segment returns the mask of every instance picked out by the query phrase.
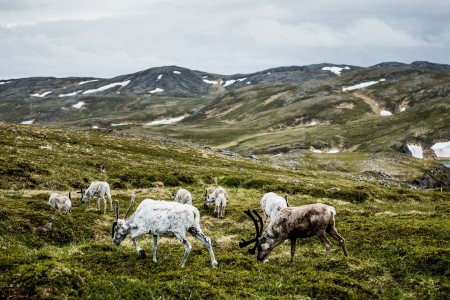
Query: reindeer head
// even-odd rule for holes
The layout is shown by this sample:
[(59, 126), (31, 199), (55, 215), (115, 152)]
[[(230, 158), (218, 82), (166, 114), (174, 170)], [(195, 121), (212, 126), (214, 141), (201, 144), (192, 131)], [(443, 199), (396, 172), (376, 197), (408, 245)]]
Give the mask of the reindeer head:
[(117, 199), (115, 202), (115, 211), (116, 215), (115, 220), (112, 224), (112, 240), (114, 244), (119, 245), (120, 245), (121, 241), (127, 236), (130, 230), (129, 226), (126, 223), (126, 219), (132, 206), (135, 198), (134, 193), (131, 197), (131, 201), (130, 205), (127, 210), (123, 219), (119, 219), (119, 202)]
[(214, 202), (214, 197), (211, 196), (211, 194), (208, 194), (208, 189), (205, 190), (204, 201), (204, 207), (207, 208), (210, 204)]
[(82, 198), (81, 199), (81, 200), (84, 204), (88, 199), (86, 192), (87, 191), (82, 189), (84, 188), (80, 187), (80, 192), (76, 192), (79, 193), (80, 193)]

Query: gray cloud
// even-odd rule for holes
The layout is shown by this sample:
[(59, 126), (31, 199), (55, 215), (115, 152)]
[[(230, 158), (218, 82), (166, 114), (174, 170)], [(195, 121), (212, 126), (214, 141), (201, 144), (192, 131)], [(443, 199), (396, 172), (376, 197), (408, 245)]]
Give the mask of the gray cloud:
[(417, 60), (426, 60), (439, 63), (450, 63), (450, 22), (446, 14), (450, 9), (450, 1), (384, 0), (369, 2), (357, 0), (280, 1), (228, 0), (205, 1), (195, 0), (138, 0), (130, 1), (102, 0), (98, 1), (18, 0), (14, 1), (0, 0), (0, 78), (9, 78), (35, 76), (85, 76), (108, 77), (134, 72), (152, 67), (167, 65), (176, 65), (204, 71), (227, 74), (252, 72), (284, 65), (301, 65), (325, 62), (366, 66), (386, 61), (399, 61), (408, 63)]

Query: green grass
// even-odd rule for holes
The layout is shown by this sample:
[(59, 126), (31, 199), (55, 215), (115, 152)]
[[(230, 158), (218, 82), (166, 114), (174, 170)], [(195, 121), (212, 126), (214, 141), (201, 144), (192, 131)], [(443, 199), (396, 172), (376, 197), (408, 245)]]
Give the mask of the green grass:
[[(270, 164), (268, 159), (259, 164), (243, 158), (227, 158), (205, 149), (151, 139), (128, 138), (96, 133), (62, 132), (35, 127), (0, 124), (0, 257), (0, 298), (79, 298), (110, 299), (115, 298), (176, 299), (232, 299), (245, 298), (268, 299), (446, 299), (450, 291), (450, 198), (447, 190), (412, 190), (405, 185), (436, 165), (430, 161), (420, 161), (390, 153), (345, 153), (334, 156), (307, 154), (296, 156), (297, 170)], [(190, 190), (200, 211), (202, 229), (212, 240), (219, 267), (212, 269), (206, 247), (189, 236), (193, 248), (184, 268), (179, 268), (183, 252), (183, 246), (174, 239), (162, 238), (158, 246), (158, 262), (139, 258), (128, 236), (118, 248), (111, 241), (112, 214), (103, 214), (81, 202), (76, 192), (80, 184), (86, 185), (97, 178), (111, 183), (113, 198), (121, 202), (120, 214), (124, 215), (131, 192), (136, 194), (138, 202), (146, 198), (170, 200), (170, 192), (180, 185)], [(337, 229), (346, 240), (349, 256), (345, 257), (335, 241), (329, 259), (324, 258), (324, 247), (317, 237), (300, 240), (294, 263), (290, 263), (290, 244), (282, 244), (274, 250), (267, 263), (260, 263), (244, 249), (238, 247), (239, 240), (253, 237), (253, 225), (243, 213), (247, 208), (258, 209), (263, 192), (272, 191), (288, 193), (290, 205), (302, 205), (320, 201), (334, 206), (338, 212)], [(204, 189), (219, 184), (228, 189), (229, 201), (224, 219), (216, 220), (211, 210), (202, 207)], [(66, 194), (72, 190), (73, 210), (70, 215), (53, 209), (47, 203), (50, 193), (57, 191)], [(378, 184), (373, 165), (396, 178), (398, 185), (389, 188)], [(140, 245), (151, 254), (151, 240), (150, 236), (140, 239)], [(52, 146), (52, 150), (39, 147), (43, 145)], [(51, 222), (51, 228), (44, 227)]]

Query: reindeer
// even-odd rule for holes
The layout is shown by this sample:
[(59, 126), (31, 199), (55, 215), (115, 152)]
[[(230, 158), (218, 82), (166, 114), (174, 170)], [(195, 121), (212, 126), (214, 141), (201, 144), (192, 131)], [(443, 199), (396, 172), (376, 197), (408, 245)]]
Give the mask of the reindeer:
[(247, 241), (243, 240), (238, 244), (242, 248), (254, 243), (254, 248), (247, 250), (254, 255), (257, 248), (257, 259), (264, 262), (268, 261), (268, 257), (272, 250), (288, 238), (291, 242), (291, 262), (293, 262), (296, 248), (296, 240), (299, 238), (305, 238), (317, 235), (324, 245), (326, 250), (325, 255), (328, 258), (331, 246), (331, 243), (327, 237), (327, 233), (339, 242), (345, 256), (348, 255), (344, 240), (338, 233), (335, 226), (335, 218), (336, 212), (334, 207), (319, 203), (304, 206), (283, 208), (270, 223), (263, 234), (263, 222), (261, 216), (253, 209), (253, 213), (258, 219), (257, 221), (249, 210), (244, 212), (250, 217), (254, 224), (256, 229), (256, 238)]
[(100, 198), (102, 198), (104, 203), (104, 212), (106, 215), (107, 201), (105, 198), (105, 194), (106, 194), (110, 202), (111, 212), (113, 211), (112, 200), (111, 196), (110, 187), (108, 183), (107, 182), (97, 181), (93, 181), (88, 188), (84, 192), (82, 187), (80, 187), (82, 198), (81, 200), (83, 203), (88, 202), (89, 207), (91, 207), (90, 201), (94, 196), (98, 196), (97, 197), (98, 210), (100, 210)]
[(157, 246), (157, 241), (159, 236), (175, 236), (184, 245), (185, 251), (180, 266), (184, 267), (186, 261), (191, 251), (192, 247), (186, 239), (186, 232), (188, 232), (201, 241), (208, 249), (213, 267), (219, 265), (215, 258), (210, 238), (204, 235), (200, 227), (200, 215), (198, 209), (191, 205), (168, 201), (157, 201), (150, 199), (144, 199), (133, 214), (128, 220), (127, 217), (132, 204), (128, 208), (124, 218), (120, 220), (118, 215), (119, 201), (115, 201), (116, 218), (112, 225), (112, 240), (114, 244), (119, 245), (124, 238), (129, 234), (137, 251), (142, 258), (146, 257), (145, 251), (138, 245), (136, 239), (140, 236), (148, 233), (153, 235), (153, 262), (157, 262), (156, 256)]
[(215, 188), (215, 189), (212, 193), (208, 195), (208, 190), (205, 190), (205, 199), (204, 206), (205, 208), (209, 206), (210, 204), (214, 203), (214, 213), (218, 214), (217, 215), (217, 218), (224, 217), (225, 209), (227, 202), (228, 198), (227, 197), (227, 192), (223, 187), (219, 186)]
[(72, 204), (71, 194), (69, 191), (69, 195), (68, 197), (61, 195), (57, 193), (53, 193), (50, 195), (48, 203), (53, 207), (66, 212), (69, 213), (71, 212)]
[(265, 225), (268, 216), (270, 220), (274, 220), (277, 214), (281, 209), (289, 206), (287, 198), (289, 197), (285, 194), (285, 198), (282, 197), (273, 192), (269, 192), (269, 193), (264, 194), (260, 202), (263, 212), (263, 220)]
[(174, 192), (172, 193), (172, 197), (175, 202), (179, 202), (179, 203), (192, 205), (192, 197), (191, 193), (188, 190), (181, 188)]

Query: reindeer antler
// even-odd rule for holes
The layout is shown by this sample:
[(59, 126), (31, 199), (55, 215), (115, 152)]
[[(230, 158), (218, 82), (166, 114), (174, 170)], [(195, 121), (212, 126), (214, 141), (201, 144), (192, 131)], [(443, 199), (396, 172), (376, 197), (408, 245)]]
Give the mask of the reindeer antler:
[(116, 213), (115, 221), (113, 221), (112, 226), (112, 238), (114, 238), (114, 231), (115, 227), (117, 224), (118, 219), (119, 215), (119, 202), (117, 199), (115, 202), (115, 215)]
[[(246, 247), (247, 246), (253, 243), (255, 243), (254, 247), (253, 248), (248, 250), (250, 254), (255, 254), (256, 246), (257, 248), (257, 243), (259, 238), (262, 234), (263, 228), (263, 222), (261, 217), (256, 210), (247, 210), (243, 212), (253, 221), (256, 230), (256, 234), (255, 238), (245, 241), (243, 238), (239, 244), (240, 248)], [(253, 215), (254, 214), (258, 219), (257, 221)]]
[(135, 195), (133, 194), (132, 193), (131, 198), (130, 204), (125, 214), (124, 219), (126, 219), (129, 213), (131, 208), (135, 201)]

